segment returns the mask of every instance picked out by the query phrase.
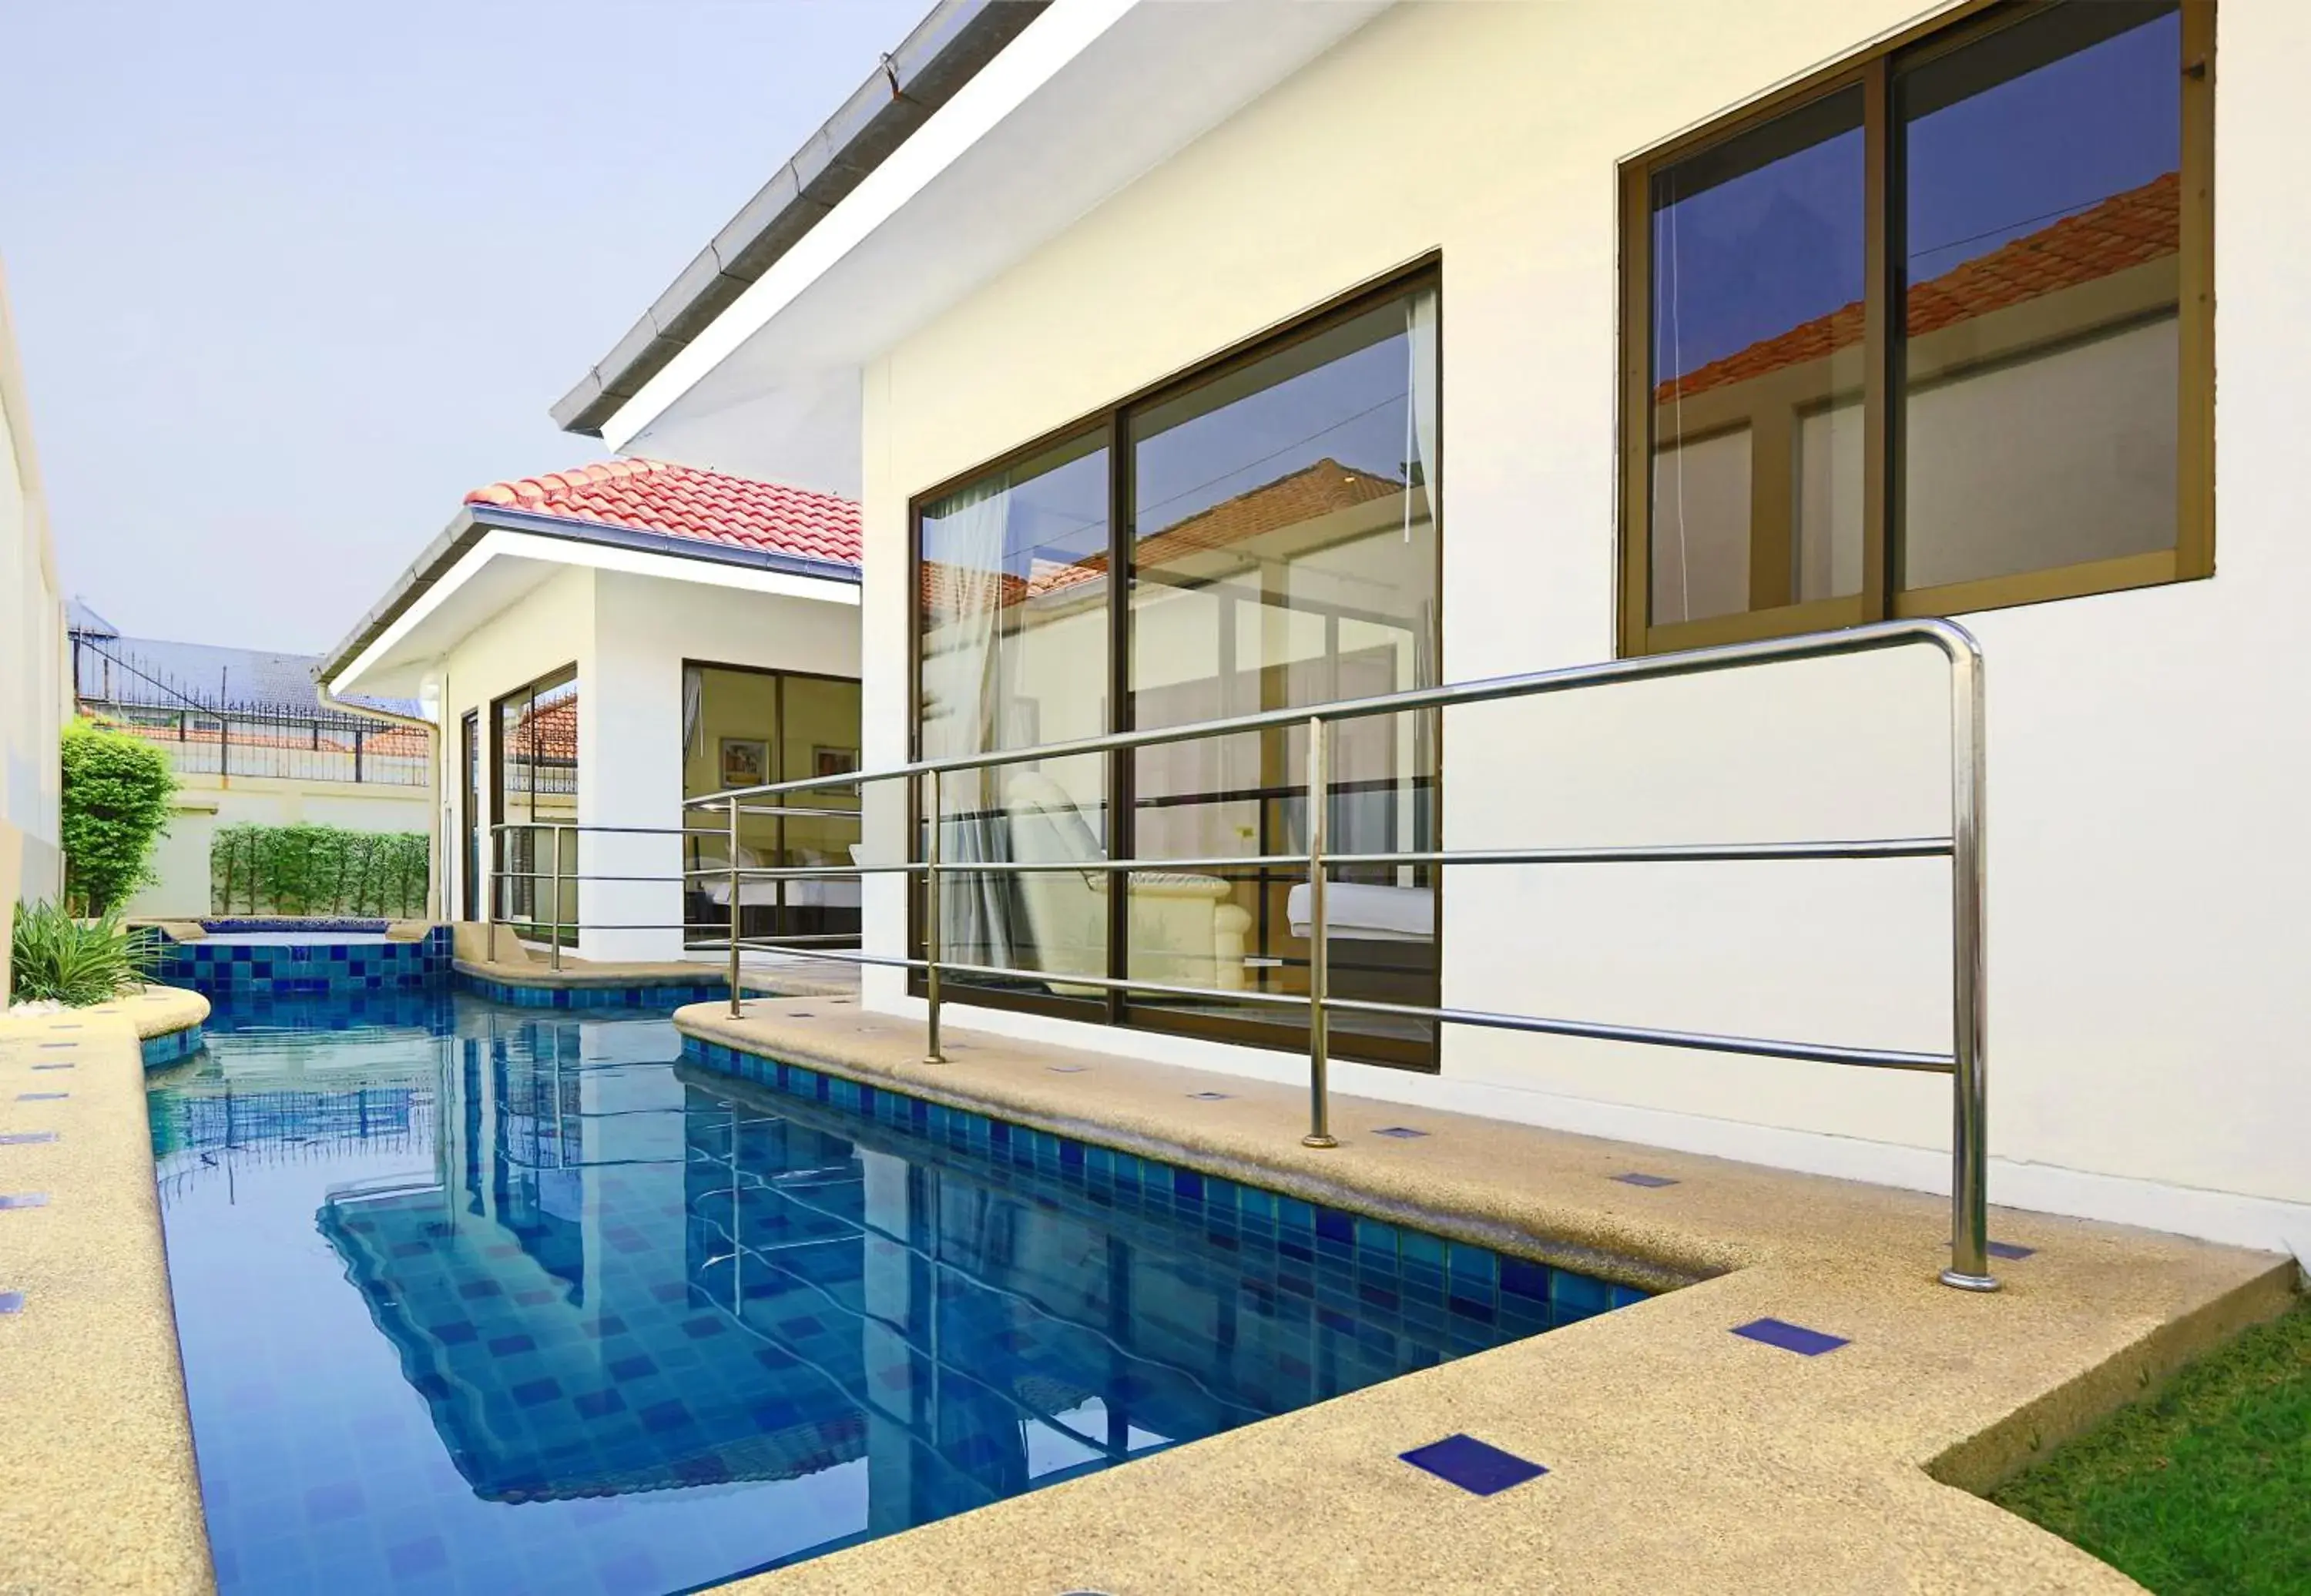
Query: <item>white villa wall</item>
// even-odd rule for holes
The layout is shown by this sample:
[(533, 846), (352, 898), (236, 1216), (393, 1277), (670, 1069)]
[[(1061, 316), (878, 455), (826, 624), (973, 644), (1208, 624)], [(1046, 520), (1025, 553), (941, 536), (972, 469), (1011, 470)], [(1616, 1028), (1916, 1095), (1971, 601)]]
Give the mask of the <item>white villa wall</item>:
[[(584, 824), (673, 826), (682, 824), (682, 666), (687, 661), (857, 676), (859, 670), (859, 610), (850, 603), (777, 596), (604, 571), (596, 578), (595, 677), (581, 683), (580, 812)], [(682, 906), (679, 886), (661, 881), (590, 884), (587, 920), (678, 928)], [(590, 873), (670, 876), (680, 868), (679, 840), (673, 837), (587, 837), (580, 850)], [(588, 958), (669, 959), (681, 956), (681, 933), (669, 929), (587, 932), (580, 949)]]
[[(1548, 5), (1400, 5), (869, 366), (865, 375), (865, 757), (869, 767), (908, 754), (909, 496), (1434, 249), (1443, 251), (1444, 675), (1454, 681), (1611, 658), (1615, 612), (1616, 162), (1915, 18), (1905, 0), (1755, 0), (1740, 6), (1564, 0)], [(2311, 602), (2311, 553), (2299, 522), (2292, 419), (2311, 367), (2299, 266), (2311, 246), (2301, 144), (2311, 122), (2290, 71), (2311, 49), (2311, 7), (2225, 0), (2217, 108), (2221, 509), (2213, 580), (1967, 616), (1989, 657), (1993, 1199), (2311, 1251), (2307, 901), (2311, 865), (2298, 824), (2311, 771), (2294, 622)], [(1946, 885), (1932, 865), (1840, 865), (1460, 874), (1444, 896), (1447, 1002), (1922, 1048), (1947, 1045)], [(1946, 740), (1937, 665), (1917, 654), (1456, 715), (1444, 734), (1446, 840), (1450, 845), (1893, 834), (1944, 828)], [(1949, 1090), (1939, 1079), (1469, 1032), (1450, 1036), (1442, 1077), (1343, 1066), (1339, 1087), (1923, 1188), (1945, 1183)], [(979, 1011), (969, 1022), (1296, 1080), (1295, 1058)], [(903, 892), (885, 880), (868, 893), (869, 946), (899, 950)], [(916, 1013), (892, 972), (868, 972), (874, 1007)]]
[[(66, 711), (63, 599), (5, 300), (5, 278), (0, 278), (0, 913), (18, 900), (51, 900), (61, 894), (59, 736)], [(0, 998), (6, 990), (7, 950), (0, 947)]]
[[(442, 808), (436, 849), (445, 903), (463, 914), (467, 835), (475, 817), (464, 814), (461, 720), (468, 711), (479, 711), (483, 743), (477, 812), (485, 820), (492, 812), (496, 773), (491, 761), (490, 720), (493, 700), (565, 665), (578, 666), (580, 758), (593, 746), (596, 713), (589, 693), (597, 678), (594, 648), (597, 571), (586, 567), (563, 568), (460, 640), (440, 658), (433, 678), (440, 702), (440, 732), (435, 741), (442, 767), (437, 785)], [(587, 798), (586, 772), (581, 762), (580, 794), (581, 821)], [(485, 832), (482, 852), (485, 870), (492, 852)]]

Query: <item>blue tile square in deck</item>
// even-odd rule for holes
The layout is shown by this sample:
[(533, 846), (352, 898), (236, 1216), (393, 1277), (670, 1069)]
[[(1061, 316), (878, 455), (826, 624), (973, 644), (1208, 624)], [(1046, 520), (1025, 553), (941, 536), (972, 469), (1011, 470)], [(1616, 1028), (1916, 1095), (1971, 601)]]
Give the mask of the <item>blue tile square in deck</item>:
[(1088, 1067), (1074, 1064), (1056, 1064), (1046, 1067), (1052, 1072), (1064, 1073), (1076, 1073), (1084, 1072)]
[(17, 1095), (17, 1102), (51, 1101), (65, 1099), (69, 1096), (69, 1093), (59, 1091), (21, 1093)]
[(48, 1199), (47, 1193), (0, 1193), (0, 1209), (24, 1208), (47, 1206)]
[(1490, 1496), (1548, 1474), (1548, 1469), (1463, 1434), (1457, 1434), (1400, 1454), (1401, 1460), (1475, 1495)]
[(1991, 1255), (2005, 1260), (2017, 1260), (2028, 1258), (2033, 1255), (2036, 1250), (2031, 1247), (2014, 1243), (1992, 1241), (1986, 1243), (1986, 1249)]
[(1393, 1126), (1376, 1129), (1373, 1134), (1395, 1138), (1411, 1138), (1426, 1137), (1429, 1133), (1416, 1128), (1405, 1126)]
[(1229, 1100), (1234, 1095), (1215, 1091), (1202, 1091), (1187, 1095), (1190, 1098), (1199, 1101), (1216, 1101)]
[(0, 1145), (26, 1145), (54, 1142), (58, 1139), (58, 1133), (53, 1130), (0, 1133)]
[(1671, 1186), (1680, 1183), (1674, 1178), (1637, 1172), (1631, 1172), (1615, 1175), (1609, 1178), (1618, 1182), (1650, 1189)]
[(0, 1314), (13, 1314), (22, 1312), (25, 1301), (24, 1295), (19, 1290), (0, 1291)]
[(1809, 1356), (1819, 1356), (1849, 1344), (1849, 1339), (1767, 1317), (1732, 1328), (1732, 1334)]

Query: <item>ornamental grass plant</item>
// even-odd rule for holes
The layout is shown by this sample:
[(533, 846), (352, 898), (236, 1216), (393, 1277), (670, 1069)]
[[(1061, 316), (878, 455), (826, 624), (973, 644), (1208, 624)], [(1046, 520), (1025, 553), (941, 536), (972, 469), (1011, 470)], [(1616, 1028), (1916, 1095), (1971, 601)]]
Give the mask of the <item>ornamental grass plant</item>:
[(157, 958), (157, 938), (149, 929), (124, 927), (118, 907), (92, 920), (76, 920), (57, 904), (16, 905), (11, 932), (11, 1001), (57, 1001), (74, 1007), (102, 1003), (142, 985)]

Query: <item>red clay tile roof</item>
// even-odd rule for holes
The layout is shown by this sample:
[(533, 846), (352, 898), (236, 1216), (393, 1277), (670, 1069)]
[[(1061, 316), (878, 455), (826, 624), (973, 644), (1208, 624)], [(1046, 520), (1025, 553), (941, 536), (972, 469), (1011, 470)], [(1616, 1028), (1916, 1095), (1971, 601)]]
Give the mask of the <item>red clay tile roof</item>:
[[(1910, 336), (1921, 336), (2053, 292), (2097, 280), (2175, 252), (2179, 249), (2179, 176), (2169, 172), (1966, 262), (1908, 290), (1906, 325)], [(1749, 379), (1860, 344), (1862, 333), (1863, 305), (1856, 301), (1656, 386), (1656, 403)]]
[(862, 558), (860, 512), (857, 503), (837, 496), (650, 459), (635, 458), (604, 462), (535, 477), (492, 484), (466, 494), (467, 503), (493, 504), (568, 519), (856, 565)]

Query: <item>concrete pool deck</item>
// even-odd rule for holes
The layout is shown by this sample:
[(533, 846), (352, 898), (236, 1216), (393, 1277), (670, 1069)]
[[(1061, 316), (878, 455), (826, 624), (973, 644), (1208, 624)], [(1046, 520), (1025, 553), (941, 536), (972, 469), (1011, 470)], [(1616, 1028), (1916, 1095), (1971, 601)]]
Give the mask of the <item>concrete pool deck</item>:
[(0, 1018), (0, 1196), (39, 1199), (0, 1209), (0, 1295), (22, 1295), (0, 1318), (0, 1412), (6, 1415), (5, 1445), (0, 1445), (0, 1592), (201, 1592), (214, 1589), (165, 1262), (145, 1098), (142, 1040), (197, 1025), (210, 1007), (196, 992), (151, 989), (98, 1007)]
[[(722, 1589), (767, 1596), (805, 1592), (2124, 1592), (2139, 1588), (2112, 1568), (1975, 1496), (2245, 1326), (2283, 1310), (2298, 1284), (2293, 1260), (2144, 1231), (2007, 1209), (1993, 1210), (1993, 1238), (2030, 1254), (1995, 1261), (2006, 1289), (1981, 1296), (1940, 1286), (1949, 1213), (1945, 1199), (1341, 1095), (1332, 1104), (1338, 1150), (1303, 1149), (1306, 1095), (1292, 1087), (949, 1028), (950, 1064), (924, 1065), (920, 1023), (862, 1012), (853, 1002), (763, 999), (734, 1021), (716, 1004), (677, 1012), (687, 1034), (1638, 1284), (1696, 1283), (1601, 1317)], [(1544, 1477), (1478, 1497), (1399, 1461), (1399, 1454), (1461, 1432), (1546, 1467)], [(1731, 1333), (1767, 1316), (1845, 1339), (1812, 1357)], [(1674, 1182), (1639, 1187), (1614, 1178), (1635, 1173)]]

